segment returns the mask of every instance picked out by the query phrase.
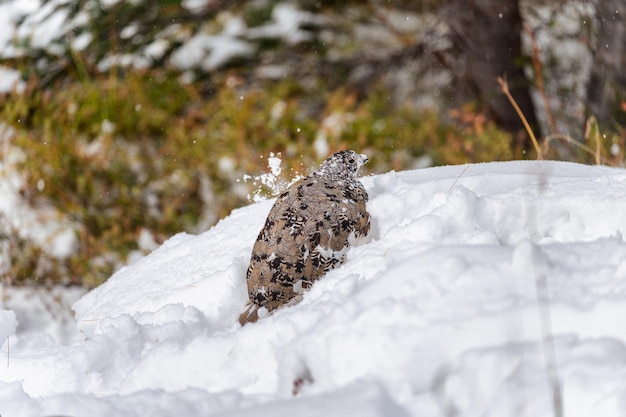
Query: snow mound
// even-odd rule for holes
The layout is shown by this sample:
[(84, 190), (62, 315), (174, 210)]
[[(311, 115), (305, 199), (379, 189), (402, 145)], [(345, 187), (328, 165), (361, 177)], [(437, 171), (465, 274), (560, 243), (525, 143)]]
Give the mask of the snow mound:
[(0, 336), (11, 338), (8, 363), (0, 363), (0, 414), (4, 416), (79, 415), (102, 416), (253, 416), (449, 416), (551, 416), (557, 380), (565, 416), (619, 416), (626, 407), (626, 335), (621, 318), (626, 317), (626, 212), (626, 170), (557, 162), (521, 161), (432, 168), (362, 178), (370, 197), (372, 231), (367, 241), (349, 251), (346, 263), (317, 282), (300, 303), (242, 328), (236, 320), (246, 301), (245, 273), (253, 244), (273, 201), (260, 202), (237, 210), (203, 235), (177, 234), (150, 255), (119, 272), (75, 303), (77, 325), (86, 340), (61, 346), (51, 338), (15, 335), (14, 316), (0, 311)]

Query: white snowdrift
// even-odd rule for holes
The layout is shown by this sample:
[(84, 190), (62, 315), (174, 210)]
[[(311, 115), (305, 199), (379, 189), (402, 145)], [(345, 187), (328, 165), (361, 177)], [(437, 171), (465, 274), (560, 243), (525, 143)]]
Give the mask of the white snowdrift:
[(0, 361), (0, 416), (9, 417), (56, 415), (81, 416), (361, 416), (552, 416), (554, 386), (549, 375), (559, 376), (565, 416), (622, 416), (626, 407), (626, 273), (626, 170), (555, 162), (510, 162), (435, 168), (365, 177), (373, 229), (367, 242), (350, 250), (345, 264), (316, 283), (300, 304), (285, 308), (255, 324), (239, 327), (237, 318), (246, 301), (245, 274), (250, 251), (272, 202), (267, 201), (239, 209), (201, 236), (178, 234), (141, 261), (120, 271), (74, 304), (77, 324), (86, 340), (62, 346), (46, 335), (15, 335), (15, 316), (0, 310), (0, 337), (11, 335), (1, 350), (8, 359)]

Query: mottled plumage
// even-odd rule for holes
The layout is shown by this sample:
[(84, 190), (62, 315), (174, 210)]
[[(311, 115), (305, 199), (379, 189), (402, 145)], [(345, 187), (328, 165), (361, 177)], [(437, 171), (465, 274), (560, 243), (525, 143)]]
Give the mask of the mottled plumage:
[(367, 194), (362, 184), (356, 177), (359, 167), (367, 161), (367, 157), (351, 151), (340, 151), (331, 156), (312, 174), (294, 183), (278, 197), (271, 210), (253, 248), (247, 275), (249, 303), (239, 319), (242, 324), (258, 320), (258, 309), (264, 307), (270, 312), (278, 307), (291, 301), (326, 272), (343, 262), (347, 248), (353, 239), (366, 236), (370, 227), (370, 217), (366, 210)]

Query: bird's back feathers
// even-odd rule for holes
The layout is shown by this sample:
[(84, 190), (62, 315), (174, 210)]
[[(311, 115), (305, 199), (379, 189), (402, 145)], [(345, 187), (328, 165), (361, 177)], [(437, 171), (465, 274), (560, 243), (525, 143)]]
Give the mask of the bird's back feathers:
[(293, 299), (325, 273), (344, 261), (346, 250), (353, 239), (366, 236), (369, 232), (370, 220), (366, 208), (368, 196), (362, 184), (356, 177), (356, 172), (361, 164), (367, 161), (365, 157), (350, 151), (343, 151), (333, 155), (323, 163), (317, 171), (293, 184), (278, 197), (271, 210), (253, 248), (247, 277), (249, 304), (240, 318), (241, 323), (256, 321), (258, 309), (264, 307), (270, 312)]

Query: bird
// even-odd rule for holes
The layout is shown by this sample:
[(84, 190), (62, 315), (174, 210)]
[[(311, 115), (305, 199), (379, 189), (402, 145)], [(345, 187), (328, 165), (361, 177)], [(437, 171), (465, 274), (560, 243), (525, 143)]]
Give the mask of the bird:
[(367, 156), (351, 150), (344, 150), (332, 154), (312, 173), (290, 185), (276, 200), (271, 209), (253, 247), (246, 275), (249, 301), (239, 319), (241, 325), (258, 320), (260, 314), (264, 316), (286, 304), (298, 302), (302, 293), (327, 272), (344, 262), (346, 253), (351, 244), (367, 236), (370, 229), (370, 216), (365, 207), (369, 197), (357, 174), (359, 168), (368, 161)]

